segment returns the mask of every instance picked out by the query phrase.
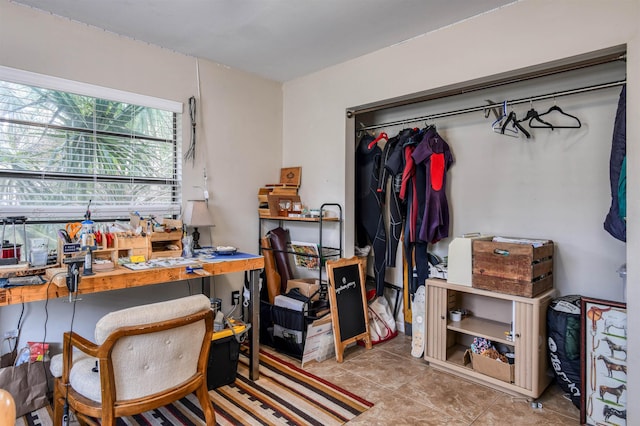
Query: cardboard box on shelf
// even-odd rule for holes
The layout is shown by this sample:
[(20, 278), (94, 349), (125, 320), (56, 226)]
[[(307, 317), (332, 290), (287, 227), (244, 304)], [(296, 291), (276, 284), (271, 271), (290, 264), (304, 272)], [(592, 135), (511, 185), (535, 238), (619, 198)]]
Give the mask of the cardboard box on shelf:
[(318, 292), (320, 288), (319, 280), (312, 278), (300, 278), (296, 279), (291, 279), (287, 281), (287, 292), (295, 288), (298, 288), (301, 294), (307, 297), (313, 296), (311, 300), (318, 300), (319, 296)]
[(464, 355), (464, 364), (466, 365), (471, 364), (473, 370), (486, 375), (508, 383), (514, 383), (514, 365), (490, 358), (489, 357), (474, 353), (469, 350), (467, 350)]

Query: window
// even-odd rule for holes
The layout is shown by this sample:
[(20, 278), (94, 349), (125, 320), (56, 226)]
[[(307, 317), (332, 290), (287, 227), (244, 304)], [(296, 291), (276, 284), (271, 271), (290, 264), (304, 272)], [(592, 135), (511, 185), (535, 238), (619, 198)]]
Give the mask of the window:
[(181, 103), (173, 102), (0, 67), (0, 209), (2, 217), (25, 216), (29, 222), (64, 222), (81, 220), (90, 202), (93, 219), (128, 219), (130, 211), (160, 217), (179, 214), (181, 203)]

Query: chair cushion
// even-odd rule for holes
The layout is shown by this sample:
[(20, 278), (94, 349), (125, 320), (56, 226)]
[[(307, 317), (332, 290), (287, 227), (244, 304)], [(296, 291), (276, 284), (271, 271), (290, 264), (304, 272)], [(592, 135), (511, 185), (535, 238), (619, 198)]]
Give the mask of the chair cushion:
[(96, 364), (96, 359), (91, 357), (85, 357), (74, 362), (70, 372), (69, 379), (71, 386), (75, 391), (88, 398), (99, 403), (101, 400), (101, 396), (100, 373), (92, 371)]
[[(61, 377), (63, 369), (63, 353), (54, 355), (51, 359), (50, 366), (50, 371), (53, 377)], [(73, 358), (74, 364), (81, 359), (86, 358), (92, 358), (95, 364), (96, 359), (91, 357), (83, 352), (79, 350), (74, 349), (73, 354)]]

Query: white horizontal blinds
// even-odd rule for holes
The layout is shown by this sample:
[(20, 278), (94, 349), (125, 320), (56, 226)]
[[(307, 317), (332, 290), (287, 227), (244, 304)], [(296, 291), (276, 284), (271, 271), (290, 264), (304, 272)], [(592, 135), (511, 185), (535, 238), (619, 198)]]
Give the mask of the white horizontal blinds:
[(131, 211), (157, 215), (179, 214), (181, 189), (179, 127), (179, 113), (150, 107), (0, 80), (0, 208), (3, 216), (23, 215), (31, 219), (43, 218), (68, 220), (82, 217), (90, 199), (93, 218), (126, 218)]

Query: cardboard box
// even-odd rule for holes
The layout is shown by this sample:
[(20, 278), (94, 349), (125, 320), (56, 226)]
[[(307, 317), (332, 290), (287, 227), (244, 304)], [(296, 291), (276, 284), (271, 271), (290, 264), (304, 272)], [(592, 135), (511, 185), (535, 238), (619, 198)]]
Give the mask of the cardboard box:
[(533, 297), (553, 288), (553, 261), (554, 243), (550, 240), (539, 246), (519, 243), (473, 240), (473, 268), (472, 287), (518, 296)]
[(307, 329), (307, 334), (301, 364), (303, 368), (306, 363), (312, 361), (321, 362), (335, 355), (335, 346), (333, 332), (331, 315), (325, 315), (324, 317), (317, 320), (310, 324)]
[(465, 365), (471, 363), (473, 370), (483, 374), (508, 383), (514, 383), (514, 364), (505, 363), (482, 355), (477, 354), (467, 350), (464, 356), (464, 361)]
[(319, 299), (319, 292), (320, 287), (318, 279), (310, 278), (302, 278), (298, 279), (291, 279), (287, 281), (287, 292), (297, 287), (300, 291), (300, 293), (307, 297), (314, 296), (310, 299), (313, 301)]
[(449, 245), (447, 263), (447, 282), (472, 287), (472, 242), (475, 240), (491, 240), (492, 236), (481, 235), (474, 233), (475, 234), (466, 234), (461, 237), (454, 238)]

